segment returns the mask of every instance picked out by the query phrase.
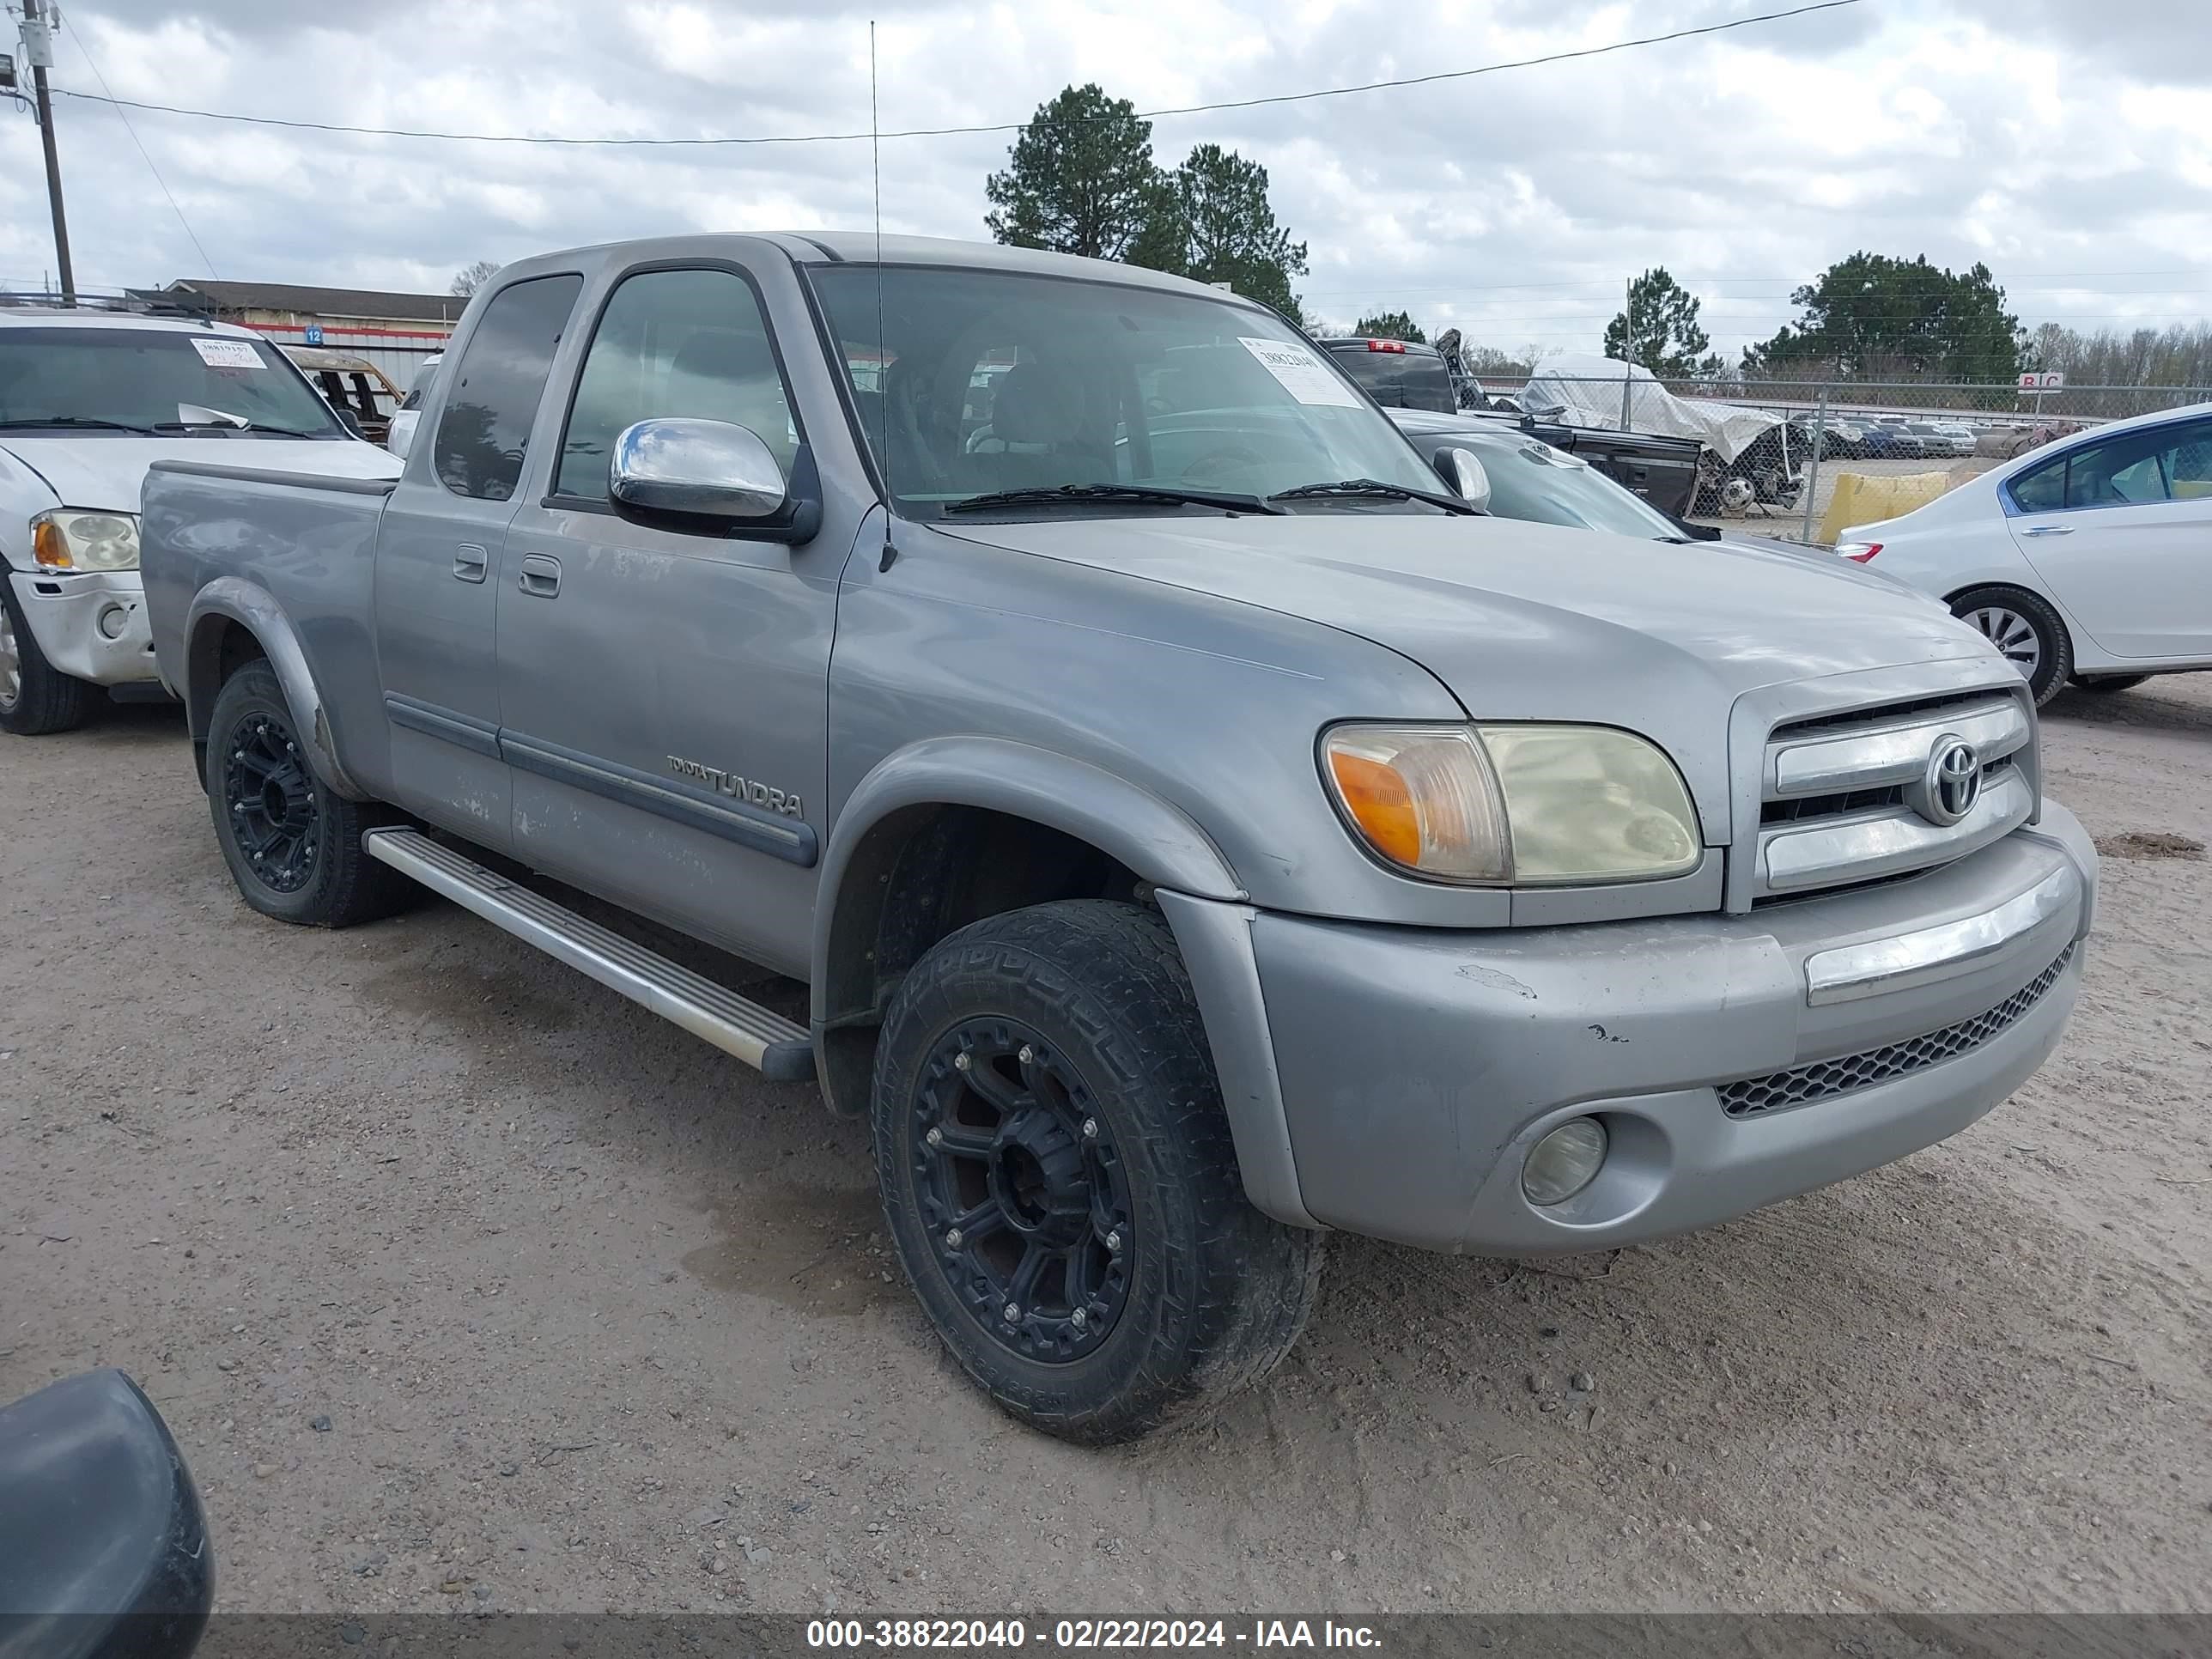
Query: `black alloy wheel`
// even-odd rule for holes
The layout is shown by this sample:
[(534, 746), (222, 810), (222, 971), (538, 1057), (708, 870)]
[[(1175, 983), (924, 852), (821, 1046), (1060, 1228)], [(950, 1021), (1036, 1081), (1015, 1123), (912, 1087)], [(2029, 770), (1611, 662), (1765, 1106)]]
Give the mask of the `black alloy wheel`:
[(1103, 1342), (1125, 1310), (1130, 1291), (1134, 1245), (1133, 1211), (1110, 1121), (1073, 1066), (1036, 1033), (1009, 1019), (969, 1019), (945, 1031), (927, 1054), (914, 1100), (908, 1147), (920, 1217), (934, 1241), (935, 1266), (957, 1298), (993, 1341), (1025, 1359), (1048, 1364), (1079, 1360)]
[(222, 805), (230, 817), (238, 843), (254, 875), (273, 892), (289, 895), (305, 887), (313, 876), (321, 823), (317, 787), (290, 728), (280, 718), (257, 711), (232, 734), (231, 747), (222, 761)]

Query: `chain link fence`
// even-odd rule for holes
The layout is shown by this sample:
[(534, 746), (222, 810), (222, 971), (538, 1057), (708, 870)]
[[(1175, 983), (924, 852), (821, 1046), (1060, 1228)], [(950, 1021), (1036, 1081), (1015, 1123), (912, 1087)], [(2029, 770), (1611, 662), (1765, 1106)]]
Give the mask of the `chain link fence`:
[[(1671, 462), (1656, 441), (1638, 447), (1654, 453), (1607, 466), (1603, 440), (1587, 447), (1590, 459), (1680, 517), (1806, 542), (1832, 542), (1843, 514), (1858, 522), (1893, 515), (2030, 449), (2109, 421), (2212, 402), (2212, 386), (2057, 386), (2026, 389), (2016, 384), (1661, 380), (1625, 365), (1618, 376), (1536, 374), (1525, 380), (1463, 380), (1461, 403), (1577, 428), (1675, 441)], [(1878, 502), (1883, 510), (1858, 510), (1859, 501)]]

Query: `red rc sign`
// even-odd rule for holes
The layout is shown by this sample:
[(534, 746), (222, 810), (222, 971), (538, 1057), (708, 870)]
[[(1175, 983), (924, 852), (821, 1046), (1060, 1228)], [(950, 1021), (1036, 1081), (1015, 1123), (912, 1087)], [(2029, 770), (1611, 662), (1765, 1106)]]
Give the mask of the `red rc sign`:
[(2019, 389), (2022, 391), (2055, 390), (2063, 388), (2064, 382), (2064, 374), (2059, 371), (2021, 373), (2018, 377)]

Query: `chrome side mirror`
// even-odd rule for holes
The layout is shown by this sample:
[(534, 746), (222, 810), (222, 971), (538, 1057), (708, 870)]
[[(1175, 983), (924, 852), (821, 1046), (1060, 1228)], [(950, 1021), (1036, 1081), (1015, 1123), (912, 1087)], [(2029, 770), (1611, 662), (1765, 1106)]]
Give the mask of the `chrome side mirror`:
[(785, 511), (789, 496), (782, 472), (766, 442), (750, 428), (733, 423), (700, 418), (659, 417), (640, 421), (624, 428), (616, 439), (610, 464), (610, 496), (616, 504), (638, 509), (739, 521), (769, 520)]
[(1479, 512), (1487, 512), (1492, 489), (1485, 470), (1478, 457), (1470, 449), (1448, 445), (1437, 451), (1434, 459), (1439, 474), (1468, 505)]

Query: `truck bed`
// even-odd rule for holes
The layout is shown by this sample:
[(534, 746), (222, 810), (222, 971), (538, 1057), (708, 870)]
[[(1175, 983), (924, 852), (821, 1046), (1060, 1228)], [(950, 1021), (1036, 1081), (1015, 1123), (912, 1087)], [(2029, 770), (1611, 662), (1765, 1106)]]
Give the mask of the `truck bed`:
[(224, 578), (239, 577), (270, 596), (290, 618), (305, 644), (318, 629), (341, 627), (358, 635), (361, 619), (371, 614), (373, 556), (379, 520), (395, 481), (296, 473), (203, 462), (160, 461), (149, 468), (142, 493), (141, 562), (151, 635), (161, 678), (173, 689), (183, 686), (186, 629), (197, 599)]

